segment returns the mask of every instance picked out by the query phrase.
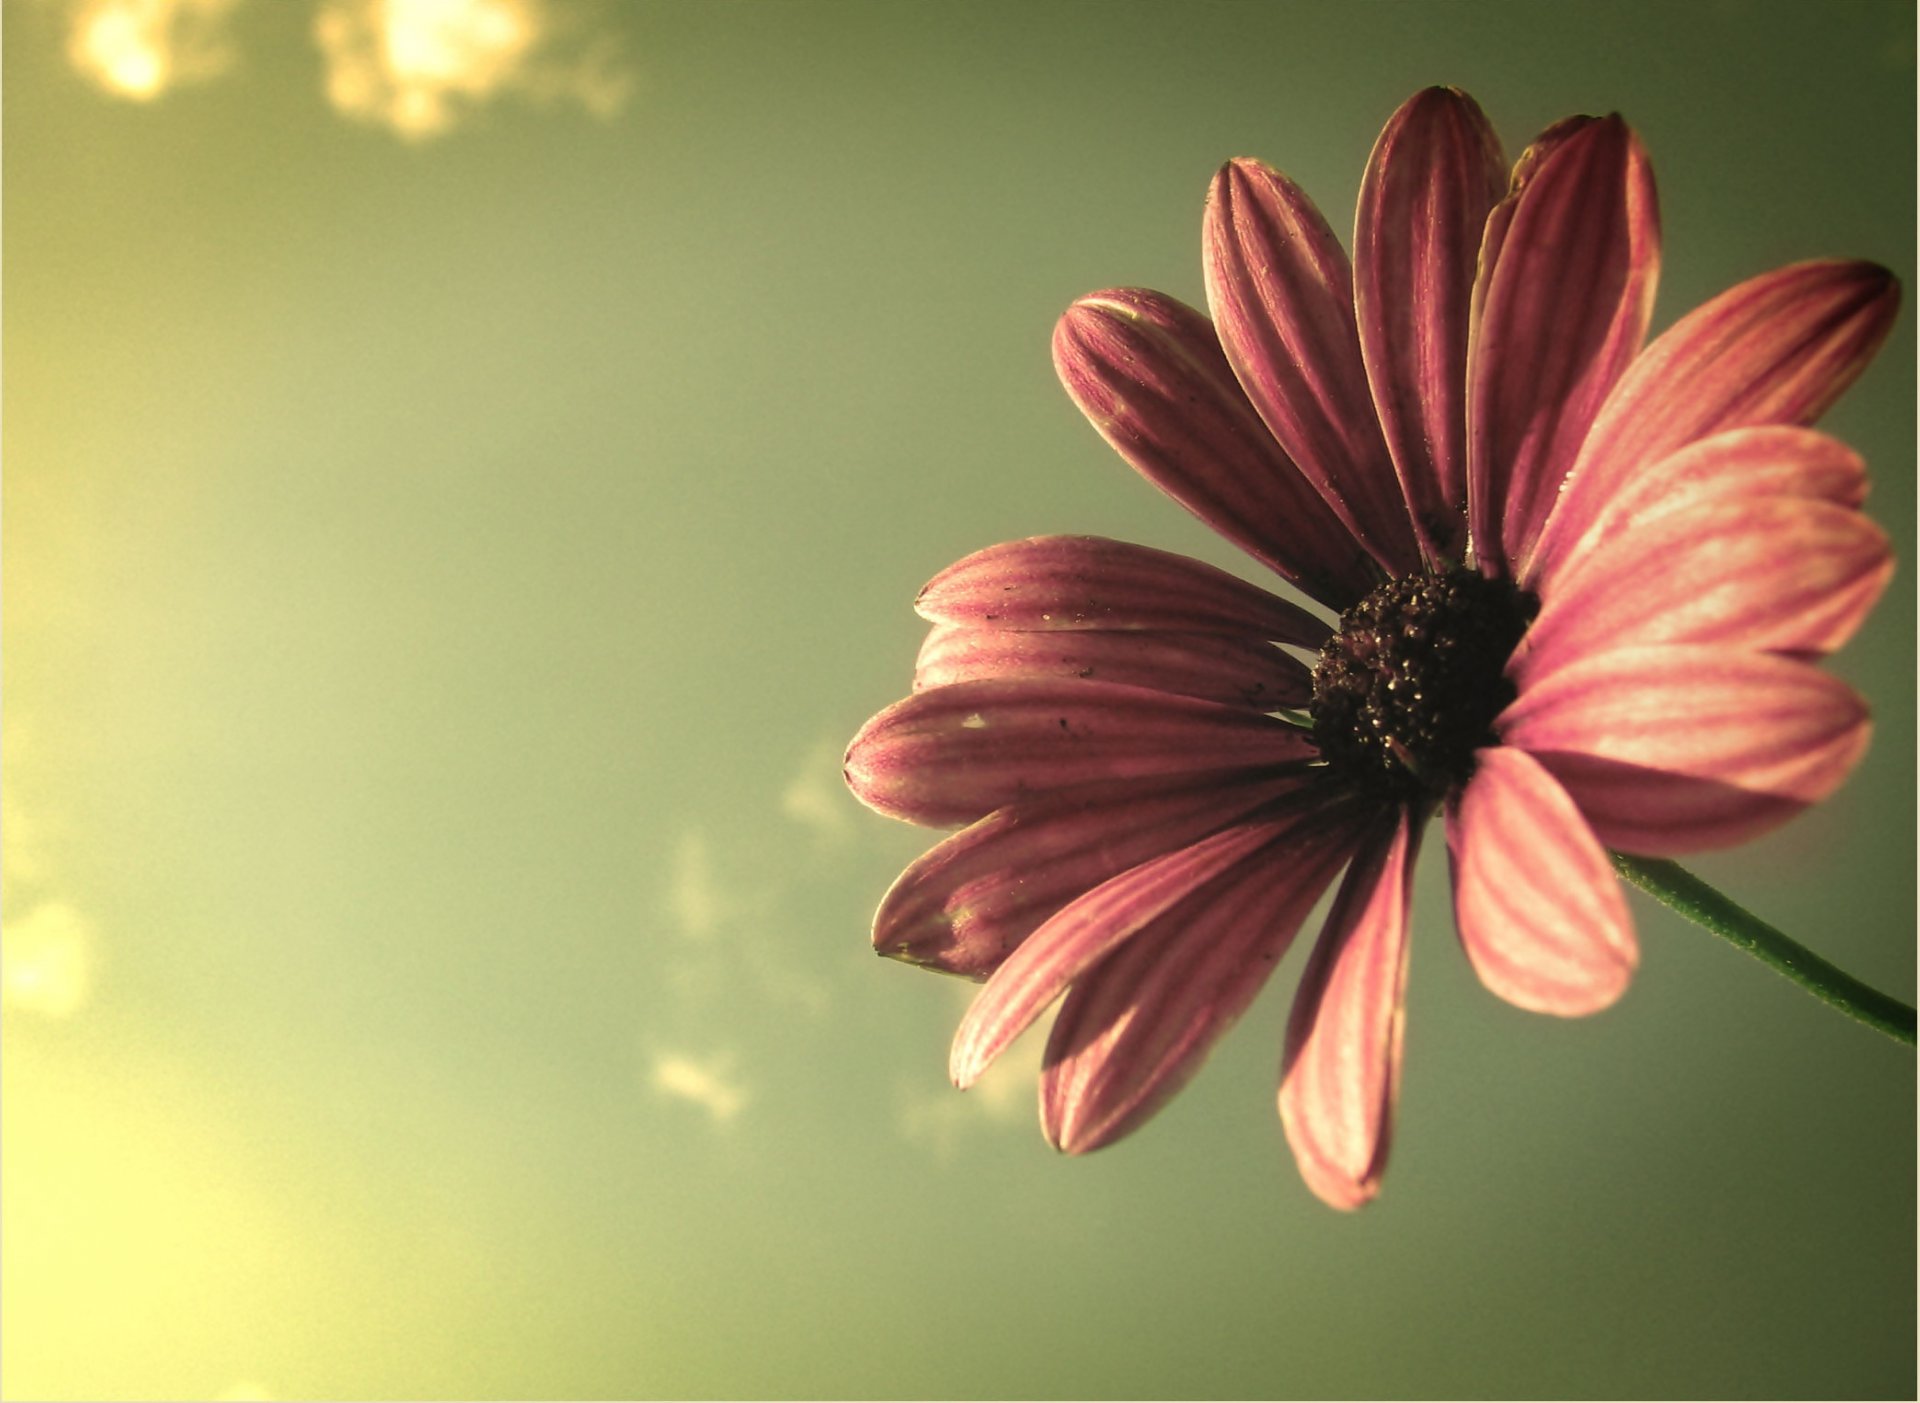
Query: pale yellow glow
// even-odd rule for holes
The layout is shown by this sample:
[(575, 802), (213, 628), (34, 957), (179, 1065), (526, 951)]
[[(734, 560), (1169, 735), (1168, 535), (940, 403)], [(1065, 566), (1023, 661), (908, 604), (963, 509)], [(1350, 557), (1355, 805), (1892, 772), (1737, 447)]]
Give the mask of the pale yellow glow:
[(327, 93), (336, 109), (355, 119), (385, 125), (408, 140), (423, 140), (449, 132), (468, 110), (511, 90), (539, 97), (569, 96), (603, 118), (613, 114), (625, 99), (628, 81), (608, 64), (604, 48), (564, 62), (545, 51), (561, 27), (545, 0), (324, 0), (315, 20), (315, 36), (327, 63)]
[(667, 1054), (654, 1058), (651, 1080), (655, 1090), (665, 1095), (689, 1102), (707, 1111), (716, 1123), (731, 1122), (746, 1105), (746, 1092), (737, 1083), (730, 1072), (730, 1059), (722, 1056), (702, 1060), (683, 1054)]
[(239, 0), (80, 0), (71, 9), (68, 51), (71, 61), (85, 75), (108, 92), (136, 101), (150, 101), (177, 84), (211, 78), (230, 66), (233, 55), (226, 31), (226, 19)]
[(93, 935), (89, 921), (65, 901), (50, 900), (34, 905), (18, 916), (9, 913), (0, 936), (0, 999), (7, 1010), (18, 1010), (55, 1018), (69, 1017), (86, 1002), (91, 983)]

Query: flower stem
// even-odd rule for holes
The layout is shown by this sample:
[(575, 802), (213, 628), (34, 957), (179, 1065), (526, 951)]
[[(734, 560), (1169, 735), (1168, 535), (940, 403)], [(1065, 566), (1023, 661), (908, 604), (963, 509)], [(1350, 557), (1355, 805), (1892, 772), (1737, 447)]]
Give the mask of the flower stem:
[(1667, 906), (1766, 963), (1826, 1003), (1910, 1046), (1915, 1044), (1915, 1009), (1860, 982), (1772, 927), (1672, 861), (1612, 853), (1613, 864), (1622, 876)]

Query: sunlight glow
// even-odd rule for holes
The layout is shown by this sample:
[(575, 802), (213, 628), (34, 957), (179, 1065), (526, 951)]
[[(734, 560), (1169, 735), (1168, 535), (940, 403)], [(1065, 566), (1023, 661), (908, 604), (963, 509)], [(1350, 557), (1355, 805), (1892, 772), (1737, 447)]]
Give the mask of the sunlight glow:
[(69, 1017), (85, 1003), (90, 989), (93, 939), (90, 924), (82, 914), (63, 901), (47, 900), (30, 908), (24, 915), (8, 917), (0, 944), (0, 1000), (5, 1007), (55, 1018)]
[(176, 84), (204, 80), (223, 72), (234, 59), (225, 28), (226, 17), (240, 0), (81, 0), (70, 10), (69, 58), (82, 73), (109, 93), (136, 101), (151, 101)]

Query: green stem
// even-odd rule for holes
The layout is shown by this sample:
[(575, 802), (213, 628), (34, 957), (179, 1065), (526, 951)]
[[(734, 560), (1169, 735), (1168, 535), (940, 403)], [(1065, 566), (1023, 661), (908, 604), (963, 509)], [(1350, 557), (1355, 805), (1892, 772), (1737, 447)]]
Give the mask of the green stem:
[(1651, 896), (1769, 965), (1824, 1002), (1908, 1045), (1915, 1044), (1915, 1009), (1860, 982), (1769, 925), (1672, 861), (1613, 853), (1612, 862), (1621, 875)]

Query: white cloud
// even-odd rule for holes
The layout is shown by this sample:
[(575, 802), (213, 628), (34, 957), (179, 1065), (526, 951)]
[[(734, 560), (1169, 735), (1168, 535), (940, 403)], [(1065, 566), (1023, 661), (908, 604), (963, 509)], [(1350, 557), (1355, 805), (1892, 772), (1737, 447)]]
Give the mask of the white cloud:
[(703, 830), (696, 828), (683, 832), (676, 846), (669, 875), (666, 903), (677, 930), (685, 938), (704, 941), (734, 914), (735, 904), (722, 889), (717, 877), (709, 843)]
[(91, 923), (67, 902), (49, 899), (30, 907), (22, 916), (9, 915), (0, 938), (0, 1001), (5, 1007), (55, 1018), (69, 1017), (84, 1004), (91, 989), (94, 939)]
[(706, 1111), (717, 1126), (730, 1123), (747, 1104), (748, 1097), (732, 1070), (732, 1057), (726, 1053), (703, 1059), (675, 1053), (654, 1055), (649, 1079), (654, 1091), (670, 1098), (685, 1101)]
[(69, 8), (68, 56), (79, 71), (106, 91), (136, 101), (151, 101), (178, 84), (203, 81), (227, 70), (235, 57), (227, 27), (229, 15), (240, 0), (76, 0)]
[(326, 92), (335, 109), (351, 118), (388, 127), (404, 139), (420, 141), (447, 134), (475, 108), (510, 93), (541, 102), (572, 100), (604, 120), (619, 113), (634, 82), (609, 35), (583, 35), (584, 22), (546, 0), (321, 0), (313, 31), (327, 65)]
[(840, 748), (830, 742), (821, 742), (812, 749), (780, 797), (781, 812), (787, 817), (809, 828), (827, 845), (841, 845), (851, 836), (852, 811), (858, 803), (847, 790), (842, 779), (843, 758)]

